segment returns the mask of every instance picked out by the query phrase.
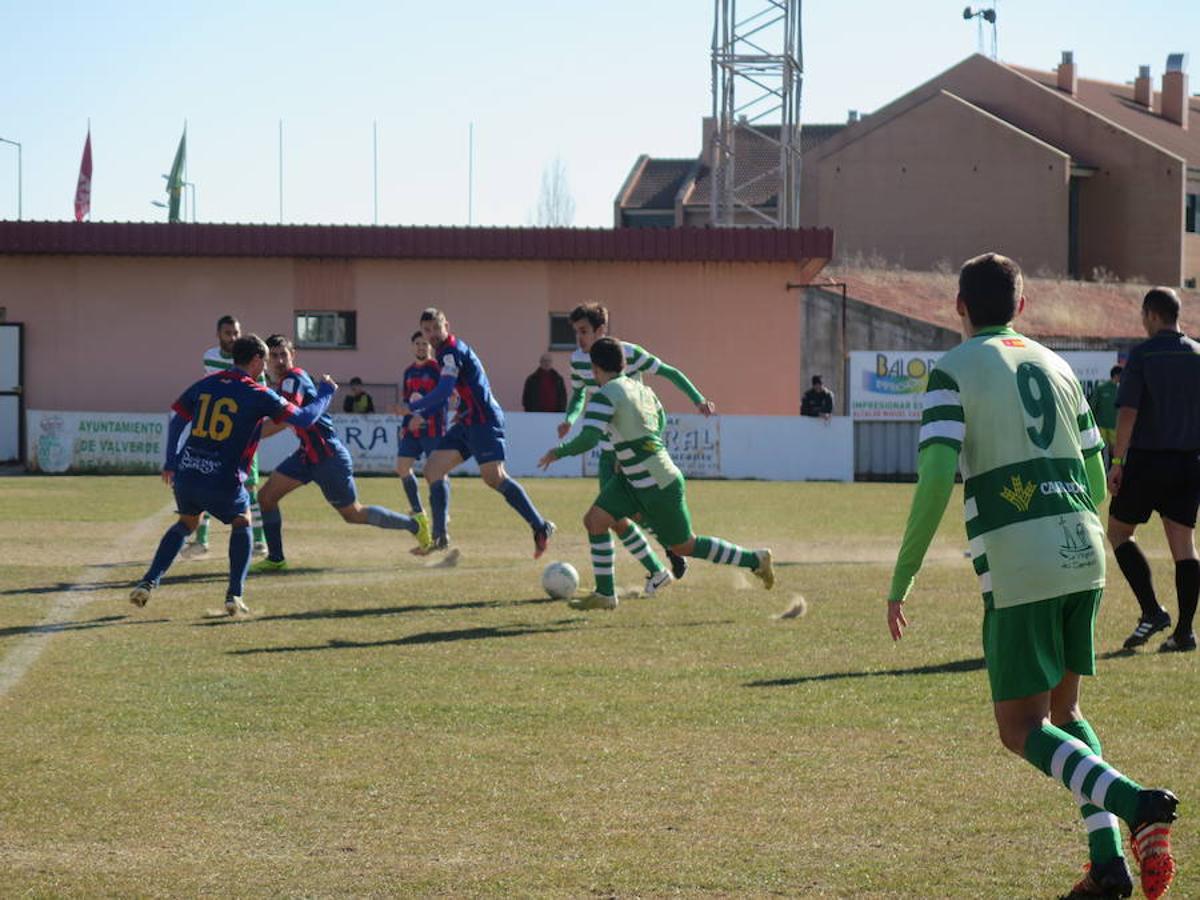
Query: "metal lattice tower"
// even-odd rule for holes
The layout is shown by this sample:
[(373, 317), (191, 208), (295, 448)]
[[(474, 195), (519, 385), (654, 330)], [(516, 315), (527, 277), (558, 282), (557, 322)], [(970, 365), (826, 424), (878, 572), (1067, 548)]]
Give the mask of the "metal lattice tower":
[[(742, 0), (739, 7), (738, 0), (715, 0), (712, 58), (713, 134), (710, 224), (724, 226), (742, 224), (791, 228), (799, 226), (801, 97), (802, 77), (801, 0)], [(773, 184), (778, 184), (778, 203), (773, 217), (751, 198)], [(764, 169), (760, 160), (751, 161), (748, 145), (754, 143), (760, 151), (764, 146), (778, 150), (778, 165)]]

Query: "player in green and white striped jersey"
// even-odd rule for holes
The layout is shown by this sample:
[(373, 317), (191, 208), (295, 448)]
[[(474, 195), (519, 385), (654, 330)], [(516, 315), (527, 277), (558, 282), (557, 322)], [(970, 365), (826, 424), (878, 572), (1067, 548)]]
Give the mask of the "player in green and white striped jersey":
[(569, 601), (572, 607), (581, 609), (614, 609), (618, 603), (614, 577), (612, 532), (622, 522), (640, 516), (673, 553), (748, 568), (770, 589), (775, 583), (770, 549), (749, 550), (715, 537), (694, 535), (686, 500), (685, 479), (668, 454), (661, 440), (663, 409), (655, 393), (639, 380), (624, 373), (627, 359), (623, 343), (607, 336), (592, 342), (590, 352), (597, 388), (586, 405), (581, 435), (548, 451), (538, 463), (543, 470), (558, 459), (583, 453), (607, 440), (621, 469), (602, 483), (600, 493), (583, 519), (589, 536), (596, 589), (590, 596)]
[[(578, 305), (568, 316), (576, 335), (577, 349), (571, 354), (570, 365), (572, 391), (563, 422), (558, 427), (558, 438), (564, 438), (583, 410), (588, 397), (596, 391), (597, 387), (589, 352), (593, 342), (607, 334), (608, 310), (597, 302)], [(667, 364), (638, 345), (622, 341), (626, 376), (639, 381), (647, 374), (659, 375), (673, 384), (695, 404), (698, 412), (707, 417), (715, 413), (715, 405), (704, 397), (681, 371)], [(631, 521), (621, 521), (616, 528), (616, 533), (624, 545), (647, 570), (646, 594), (651, 596), (656, 590), (669, 584), (671, 580), (637, 524)], [(598, 467), (598, 475), (602, 489), (617, 469), (611, 443), (605, 439), (600, 442), (601, 454)], [(687, 560), (666, 548), (674, 579), (683, 578), (687, 568)]]
[(957, 308), (967, 340), (941, 358), (928, 379), (918, 458), (919, 481), (888, 597), (888, 626), (898, 641), (908, 624), (903, 605), (952, 493), (957, 466), (964, 476), (964, 519), (984, 604), (983, 644), (999, 734), (1004, 746), (1061, 782), (1075, 794), (1089, 834), (1090, 869), (1068, 897), (1131, 896), (1132, 882), (1122, 854), (1117, 816), (1131, 825), (1146, 896), (1161, 896), (1174, 874), (1168, 835), (1177, 800), (1168, 791), (1144, 790), (1102, 759), (1100, 741), (1079, 710), (1080, 677), (1095, 673), (1093, 627), (1105, 579), (1103, 531), (1095, 508), (1106, 496), (1102, 441), (1078, 381), (1064, 359), (1012, 329), (1011, 323), (1024, 307), (1021, 271), (1014, 261), (993, 253), (968, 260), (960, 274)]
[[(202, 360), (205, 375), (233, 368), (232, 350), (234, 342), (241, 336), (240, 325), (237, 319), (231, 315), (224, 315), (217, 322), (218, 345), (204, 352)], [(249, 469), (245, 486), (249, 494), (253, 534), (253, 557), (264, 557), (268, 554), (261, 519), (261, 511), (257, 500), (258, 468), (258, 457), (256, 453)], [(208, 553), (209, 516), (204, 512), (193, 537), (180, 553), (181, 558), (192, 559), (203, 557)], [(266, 385), (265, 375), (259, 375), (259, 384)]]

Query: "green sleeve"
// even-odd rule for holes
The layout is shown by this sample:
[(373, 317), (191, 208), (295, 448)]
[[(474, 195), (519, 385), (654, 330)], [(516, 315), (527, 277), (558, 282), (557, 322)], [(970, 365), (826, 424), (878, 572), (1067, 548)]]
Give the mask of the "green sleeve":
[(691, 400), (693, 404), (697, 405), (705, 402), (705, 398), (696, 388), (684, 373), (666, 363), (659, 361), (659, 365), (655, 374), (659, 375), (674, 385)]
[(602, 430), (593, 426), (585, 426), (579, 435), (555, 448), (556, 457), (560, 459), (565, 457), (583, 454), (597, 445), (605, 434)]
[(565, 414), (565, 421), (569, 424), (573, 424), (583, 410), (585, 403), (585, 389), (582, 385), (574, 389), (570, 397)]
[(1097, 510), (1107, 497), (1107, 478), (1101, 453), (1093, 453), (1086, 456), (1084, 462), (1090, 496)]
[(889, 601), (902, 602), (906, 597), (939, 525), (953, 491), (959, 452), (957, 448), (941, 443), (930, 443), (920, 450), (918, 457), (918, 484), (914, 495), (902, 544), (898, 555), (888, 596)]

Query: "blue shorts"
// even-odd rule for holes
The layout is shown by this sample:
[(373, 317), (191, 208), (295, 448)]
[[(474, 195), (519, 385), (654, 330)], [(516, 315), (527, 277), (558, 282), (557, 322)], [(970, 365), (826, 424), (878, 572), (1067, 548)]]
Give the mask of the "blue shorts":
[(419, 437), (401, 433), (398, 439), (397, 457), (404, 457), (414, 459), (419, 459), (423, 456), (427, 458), (438, 448), (442, 438), (429, 436)]
[(239, 516), (247, 514), (250, 504), (249, 494), (244, 486), (240, 484), (232, 489), (227, 486), (218, 488), (205, 484), (192, 483), (187, 480), (181, 481), (177, 478), (174, 485), (177, 513), (186, 516), (194, 516), (206, 512), (226, 525)]
[(345, 446), (339, 442), (332, 445), (335, 453), (318, 463), (312, 463), (307, 460), (303, 448), (296, 451), (274, 470), (279, 473), (303, 484), (315, 482), (320, 488), (327, 502), (338, 509), (354, 504), (357, 499), (351, 456)]
[(493, 425), (474, 425), (454, 424), (441, 440), (438, 450), (452, 450), (458, 452), (465, 461), (474, 456), (478, 463), (482, 464), (504, 460), (506, 443), (503, 428)]

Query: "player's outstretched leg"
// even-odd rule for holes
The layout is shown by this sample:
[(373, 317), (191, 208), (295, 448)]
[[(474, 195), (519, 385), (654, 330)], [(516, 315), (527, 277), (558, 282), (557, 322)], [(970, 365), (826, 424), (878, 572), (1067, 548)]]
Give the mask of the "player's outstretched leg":
[(284, 552), (282, 534), (282, 515), (280, 509), (276, 506), (267, 509), (262, 512), (262, 519), (264, 535), (268, 550), (266, 558), (254, 563), (252, 571), (256, 573), (279, 571), (287, 568), (286, 558)]
[(614, 562), (615, 550), (611, 532), (606, 530), (599, 534), (589, 534), (592, 567), (596, 586), (594, 592), (585, 597), (573, 598), (568, 601), (571, 607), (577, 609), (615, 609), (618, 604), (615, 587)]
[(378, 505), (364, 507), (357, 501), (337, 509), (339, 513), (348, 524), (365, 524), (380, 528), (407, 531), (416, 536), (419, 550), (428, 550), (432, 542), (427, 518), (423, 516), (416, 517), (408, 516)]
[(431, 520), (431, 531), (433, 542), (433, 549), (445, 549), (449, 544), (447, 529), (447, 523), (450, 494), (448, 479), (440, 479), (431, 483), (429, 489), (432, 515)]
[(410, 471), (407, 476), (401, 478), (402, 485), (410, 506), (410, 511), (415, 515), (420, 514), (424, 511), (420, 496), (418, 481), (415, 475)]
[(1160, 898), (1170, 885), (1176, 869), (1169, 842), (1170, 825), (1176, 818), (1177, 798), (1167, 790), (1146, 790), (1125, 776), (1092, 751), (1088, 744), (1044, 721), (1040, 726), (1030, 729), (1024, 744), (1024, 757), (1046, 774), (1056, 779), (1078, 796), (1124, 820), (1131, 827), (1134, 855), (1140, 866), (1143, 891), (1148, 898)]
[(248, 613), (248, 609), (243, 601), (245, 580), (249, 571), (253, 547), (252, 532), (248, 522), (241, 518), (235, 519), (231, 529), (229, 541), (229, 578), (224, 610), (231, 616)]
[(534, 559), (538, 558), (544, 553), (550, 536), (554, 530), (554, 525), (540, 515), (522, 486), (515, 479), (503, 474), (498, 484), (491, 485), (502, 494), (507, 502), (530, 526), (533, 531), (535, 548)]
[(149, 599), (150, 592), (158, 586), (162, 577), (177, 557), (190, 530), (183, 521), (178, 521), (165, 532), (162, 538), (149, 568), (130, 593), (130, 603), (143, 608)]
[(672, 578), (648, 543), (641, 529), (629, 519), (618, 522), (616, 532), (625, 548), (640, 562), (647, 572), (646, 581), (645, 596), (653, 596), (658, 591), (670, 585)]
[(768, 590), (774, 586), (773, 555), (769, 549), (747, 549), (717, 537), (703, 536), (695, 536), (690, 542), (673, 548), (677, 551), (695, 558), (705, 559), (718, 564), (732, 565), (751, 569)]
[[(1122, 853), (1119, 823), (1116, 817), (1084, 799), (1079, 805), (1082, 818), (1088, 834), (1089, 864), (1084, 876), (1066, 897), (1071, 899), (1089, 897), (1130, 897), (1133, 889), (1132, 878)], [(1099, 738), (1086, 720), (1077, 719), (1068, 721), (1060, 726), (1064, 732), (1087, 745), (1095, 756), (1102, 757), (1102, 750)]]

